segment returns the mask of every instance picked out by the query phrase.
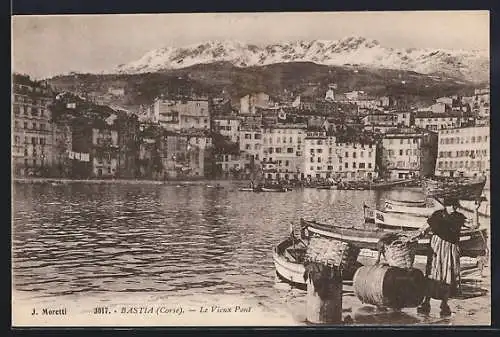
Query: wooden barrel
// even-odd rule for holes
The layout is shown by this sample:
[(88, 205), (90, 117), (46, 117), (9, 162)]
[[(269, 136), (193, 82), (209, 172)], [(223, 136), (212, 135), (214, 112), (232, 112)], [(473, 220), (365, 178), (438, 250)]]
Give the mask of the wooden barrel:
[(374, 305), (380, 307), (387, 307), (396, 309), (417, 307), (423, 300), (425, 293), (425, 278), (423, 273), (417, 269), (405, 269), (383, 265), (375, 265), (371, 266), (362, 266), (356, 272), (353, 279), (353, 285), (354, 291), (359, 300), (363, 303)]

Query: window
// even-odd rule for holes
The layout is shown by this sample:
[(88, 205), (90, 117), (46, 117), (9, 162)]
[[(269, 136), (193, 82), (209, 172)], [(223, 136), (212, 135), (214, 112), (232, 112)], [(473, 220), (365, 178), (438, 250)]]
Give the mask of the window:
[(310, 157), (310, 162), (313, 163), (314, 162), (314, 158), (312, 157)]
[(285, 166), (289, 166), (289, 162), (287, 159), (285, 162)]
[(310, 170), (313, 171), (314, 169), (313, 165), (312, 167), (311, 165)]
[(353, 158), (356, 158), (356, 152), (353, 152)]
[(349, 157), (348, 152), (345, 152), (345, 157), (348, 158)]
[(251, 139), (251, 134), (247, 133), (245, 135), (245, 139)]
[(46, 145), (45, 138), (40, 138), (40, 144), (42, 145)]
[(293, 153), (294, 151), (294, 149), (292, 148), (287, 148), (287, 153)]
[(246, 144), (245, 147), (245, 149), (249, 150), (250, 148), (250, 144)]
[(364, 157), (364, 153), (362, 150), (360, 153), (360, 157), (363, 158)]
[(365, 167), (365, 163), (360, 163), (359, 166), (360, 169), (364, 169)]
[(402, 148), (399, 152), (399, 155), (402, 156), (403, 155), (403, 151)]
[(317, 149), (317, 153), (322, 153), (322, 149)]
[(356, 168), (356, 162), (353, 162), (352, 165), (353, 168)]
[(282, 148), (281, 150), (281, 148), (276, 148), (275, 151), (277, 153), (281, 153)]
[(368, 163), (368, 168), (371, 169), (372, 167), (372, 163)]
[(321, 157), (318, 157), (317, 160), (318, 163), (321, 163)]
[(254, 139), (261, 139), (261, 134), (257, 133), (254, 135)]
[(23, 123), (24, 129), (28, 129), (28, 123), (26, 122)]
[(403, 139), (400, 139), (400, 143), (402, 146), (403, 142)]
[(368, 157), (371, 158), (372, 156), (372, 152), (370, 152), (372, 151), (368, 152)]

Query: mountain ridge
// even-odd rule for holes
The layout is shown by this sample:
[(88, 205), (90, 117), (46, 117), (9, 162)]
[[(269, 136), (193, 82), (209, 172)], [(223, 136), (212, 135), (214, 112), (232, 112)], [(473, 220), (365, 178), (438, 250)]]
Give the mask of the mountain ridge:
[(137, 60), (116, 67), (105, 73), (128, 74), (134, 74), (181, 69), (200, 64), (207, 64), (221, 62), (228, 62), (237, 67), (242, 68), (292, 62), (310, 62), (321, 65), (338, 66), (360, 66), (365, 67), (413, 71), (424, 74), (442, 74), (456, 78), (477, 83), (487, 81), (489, 77), (489, 56), (487, 52), (479, 50), (473, 51), (466, 50), (426, 49), (409, 48), (401, 49), (384, 47), (376, 40), (367, 39), (363, 37), (349, 37), (338, 40), (325, 40), (297, 41), (259, 45), (230, 40), (226, 41), (220, 41), (214, 40), (182, 47), (167, 47), (151, 50)]

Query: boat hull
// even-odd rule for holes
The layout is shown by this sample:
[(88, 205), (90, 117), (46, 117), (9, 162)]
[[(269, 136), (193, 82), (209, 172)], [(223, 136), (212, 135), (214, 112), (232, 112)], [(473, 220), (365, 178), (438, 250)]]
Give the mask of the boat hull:
[(393, 205), (409, 207), (426, 207), (427, 202), (425, 200), (411, 201), (398, 200), (390, 199), (385, 199), (385, 202)]
[(288, 190), (285, 188), (281, 189), (269, 188), (263, 188), (262, 187), (261, 192), (285, 192)]
[(391, 202), (386, 200), (384, 206), (384, 210), (386, 213), (405, 214), (418, 217), (430, 217), (435, 211), (440, 210), (445, 207), (436, 203), (430, 207), (415, 207), (399, 205), (392, 204)]
[(303, 264), (297, 261), (293, 261), (285, 256), (285, 250), (293, 246), (293, 243), (291, 239), (286, 239), (273, 249), (273, 260), (277, 276), (284, 281), (294, 286), (301, 288), (306, 288), (306, 282), (304, 278), (305, 268)]
[[(304, 229), (306, 237), (313, 235), (326, 237), (350, 243), (361, 249), (377, 250), (377, 244), (379, 240), (384, 234), (393, 233), (400, 230), (396, 229), (372, 228), (354, 228), (335, 226), (323, 224), (310, 220), (301, 219), (301, 224)], [(480, 256), (485, 255), (487, 250), (487, 229), (481, 229), (471, 230), (468, 229), (461, 232), (459, 246), (461, 250), (461, 256), (474, 258)], [(426, 255), (428, 251), (430, 242), (430, 235), (418, 240), (416, 255)]]

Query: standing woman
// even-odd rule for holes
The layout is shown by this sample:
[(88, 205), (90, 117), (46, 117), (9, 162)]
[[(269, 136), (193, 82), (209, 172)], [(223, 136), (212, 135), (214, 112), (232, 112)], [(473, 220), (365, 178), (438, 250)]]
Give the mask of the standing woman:
[[(459, 206), (459, 201), (455, 199), (448, 199), (443, 202), (444, 208), (433, 213), (428, 220), (428, 225), (419, 233), (418, 237), (423, 237), (430, 231), (433, 233), (430, 241), (430, 248), (426, 268), (426, 275), (428, 279), (425, 299), (421, 306), (416, 310), (420, 313), (430, 313), (430, 298), (441, 300), (440, 312), (441, 316), (448, 316), (452, 314), (448, 302), (449, 298), (457, 288), (458, 282), (460, 275), (460, 251), (458, 246), (461, 228), (465, 225), (466, 219), (464, 215), (456, 211)], [(452, 210), (447, 210), (451, 206)]]

